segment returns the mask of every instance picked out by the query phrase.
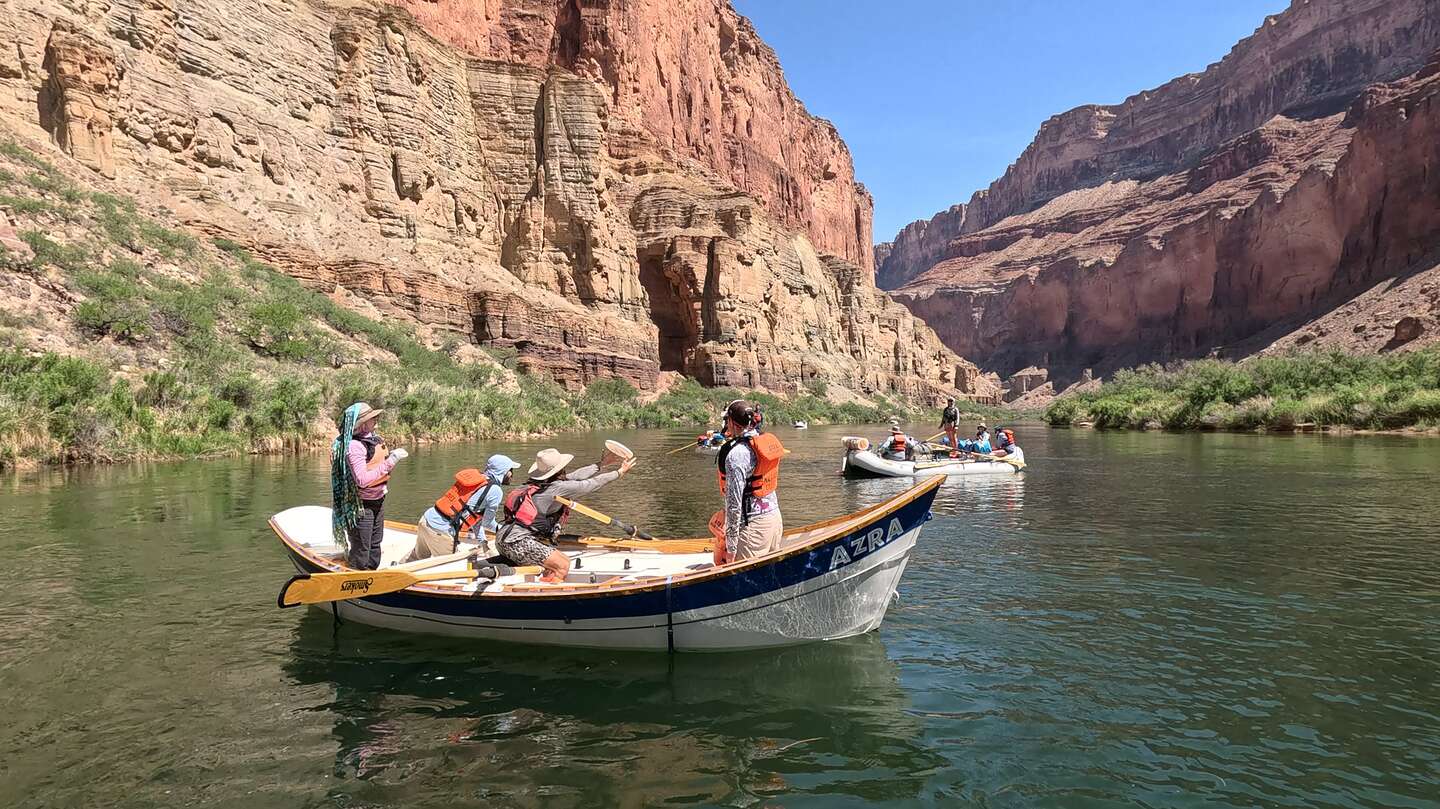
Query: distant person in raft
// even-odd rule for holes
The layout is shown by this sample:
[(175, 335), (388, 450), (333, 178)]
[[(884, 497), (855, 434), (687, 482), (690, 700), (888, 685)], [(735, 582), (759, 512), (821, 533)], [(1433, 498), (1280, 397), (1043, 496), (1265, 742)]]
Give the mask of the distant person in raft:
[(962, 442), (960, 448), (963, 451), (972, 453), (989, 454), (992, 449), (989, 430), (984, 423), (980, 423), (977, 427), (975, 439)]
[(1023, 452), (1016, 442), (1013, 431), (1005, 427), (997, 426), (995, 433), (995, 443), (992, 455), (996, 457), (1006, 457), (1021, 463), (1025, 462)]
[(716, 566), (760, 556), (779, 549), (783, 536), (783, 522), (778, 501), (779, 465), (786, 451), (776, 436), (759, 431), (761, 417), (756, 406), (744, 400), (735, 400), (726, 409), (726, 442), (718, 455), (718, 481), (724, 508), (711, 519), (711, 532), (715, 537), (713, 559)]
[(339, 434), (332, 444), (331, 455), (332, 499), (332, 529), (337, 542), (346, 546), (348, 566), (358, 570), (373, 570), (379, 568), (384, 530), (383, 506), (390, 473), (398, 462), (409, 455), (403, 448), (389, 451), (375, 427), (383, 410), (371, 408), (367, 403), (359, 402), (348, 407), (342, 416)]
[(521, 465), (501, 453), (488, 457), (484, 472), (473, 468), (463, 469), (455, 474), (453, 484), (422, 516), (416, 525), (416, 546), (402, 562), (408, 562), (456, 552), (463, 537), (475, 546), (484, 543), (484, 531), (495, 532), (498, 526), (497, 516), (502, 504), (503, 486), (511, 483), (514, 470)]
[(897, 426), (892, 426), (889, 437), (880, 447), (879, 454), (883, 459), (895, 461), (915, 461), (917, 443), (913, 437), (907, 435)]
[(550, 583), (563, 582), (570, 568), (569, 558), (553, 545), (568, 520), (570, 509), (556, 501), (556, 497), (578, 499), (625, 475), (635, 463), (633, 456), (624, 458), (613, 471), (600, 472), (601, 464), (610, 465), (604, 455), (600, 464), (593, 464), (572, 471), (567, 468), (575, 456), (551, 448), (540, 451), (528, 471), (528, 479), (525, 485), (513, 489), (505, 498), (496, 538), (499, 552), (515, 565), (544, 565), (545, 571), (540, 581)]

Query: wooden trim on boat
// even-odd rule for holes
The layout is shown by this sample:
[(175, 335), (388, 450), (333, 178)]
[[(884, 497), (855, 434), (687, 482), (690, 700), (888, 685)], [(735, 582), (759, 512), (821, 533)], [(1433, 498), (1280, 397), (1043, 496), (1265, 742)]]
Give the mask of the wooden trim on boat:
[[(433, 597), (456, 598), (576, 599), (634, 594), (728, 576), (778, 562), (809, 551), (842, 533), (837, 528), (843, 524), (865, 522), (884, 514), (896, 511), (938, 487), (945, 481), (944, 476), (936, 475), (923, 480), (901, 494), (853, 513), (785, 532), (786, 536), (827, 529), (804, 543), (735, 564), (667, 576), (659, 576), (643, 581), (626, 582), (624, 586), (610, 586), (612, 582), (552, 584), (538, 586), (534, 592), (513, 590), (514, 585), (507, 585), (504, 589), (474, 593), (455, 586), (443, 586), (424, 583), (410, 586), (406, 591)], [(340, 570), (347, 569), (313, 553), (283, 532), (272, 517), (269, 524), (280, 540), (295, 554), (327, 569)]]

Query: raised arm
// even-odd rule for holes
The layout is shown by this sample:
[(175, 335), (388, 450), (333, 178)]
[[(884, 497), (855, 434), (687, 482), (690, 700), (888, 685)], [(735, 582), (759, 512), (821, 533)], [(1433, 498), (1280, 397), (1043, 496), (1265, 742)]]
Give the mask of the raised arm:
[(347, 448), (347, 460), (356, 483), (359, 488), (373, 487), (392, 471), (399, 458), (393, 455), (388, 457), (373, 469), (367, 468), (365, 448), (364, 444), (356, 440), (352, 440)]

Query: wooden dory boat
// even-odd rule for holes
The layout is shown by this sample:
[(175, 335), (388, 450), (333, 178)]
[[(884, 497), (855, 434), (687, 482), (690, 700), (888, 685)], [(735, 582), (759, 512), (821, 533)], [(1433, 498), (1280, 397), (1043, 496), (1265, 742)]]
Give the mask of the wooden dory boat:
[[(425, 582), (398, 592), (319, 605), (345, 621), (399, 630), (477, 639), (575, 647), (685, 651), (763, 648), (842, 638), (866, 633), (880, 626), (943, 477), (933, 477), (884, 502), (843, 517), (785, 532), (785, 545), (776, 553), (716, 569), (711, 564), (710, 539), (656, 540), (585, 538), (560, 545), (573, 560), (570, 578), (562, 584), (539, 584), (530, 576), (509, 576), (490, 582)], [(300, 574), (344, 570), (343, 555), (330, 534), (330, 508), (303, 505), (274, 515), (269, 522)], [(404, 555), (414, 544), (413, 526), (386, 522), (382, 569)], [(432, 569), (464, 571), (463, 560)]]

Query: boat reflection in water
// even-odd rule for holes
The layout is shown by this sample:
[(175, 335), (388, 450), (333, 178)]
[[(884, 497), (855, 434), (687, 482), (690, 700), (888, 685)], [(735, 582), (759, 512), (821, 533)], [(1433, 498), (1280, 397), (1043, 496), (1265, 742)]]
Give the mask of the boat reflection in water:
[(427, 637), (333, 625), (332, 618), (312, 610), (298, 623), (285, 672), (297, 686), (332, 686), (334, 699), (313, 709), (333, 716), (336, 749), (332, 798), (357, 803), (532, 806), (643, 807), (673, 800), (746, 804), (784, 792), (898, 798), (919, 795), (927, 773), (944, 762), (922, 746), (921, 728), (899, 683), (899, 670), (876, 635), (770, 651), (695, 656), (550, 649), (497, 644), (476, 656), (474, 645)]

